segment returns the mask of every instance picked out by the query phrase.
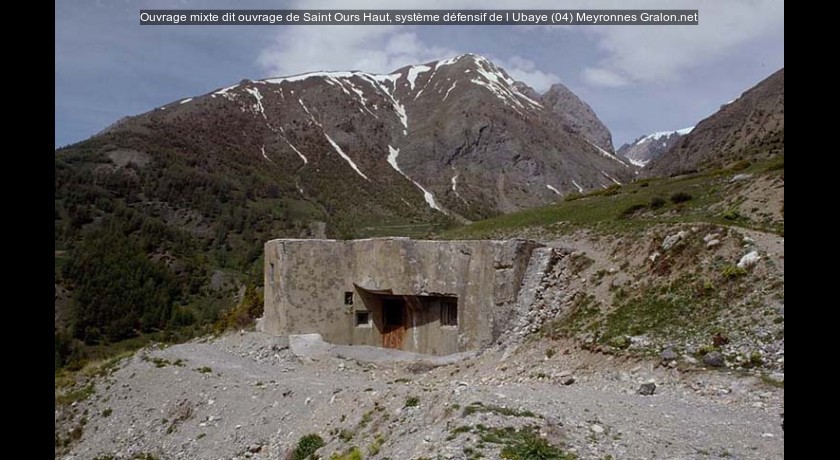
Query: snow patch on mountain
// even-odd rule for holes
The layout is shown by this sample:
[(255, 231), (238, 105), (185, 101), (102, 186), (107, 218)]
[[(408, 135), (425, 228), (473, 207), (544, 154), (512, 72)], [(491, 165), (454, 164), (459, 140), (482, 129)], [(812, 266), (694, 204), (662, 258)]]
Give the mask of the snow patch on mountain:
[(628, 165), (623, 161), (614, 155), (610, 153), (604, 149), (593, 143), (587, 140), (588, 143), (597, 149), (598, 152), (604, 156), (613, 160), (623, 165), (624, 166), (629, 168), (629, 165)]
[(457, 84), (457, 81), (454, 81), (452, 85), (446, 92), (443, 98), (443, 101), (445, 101), (449, 95), (452, 90), (454, 89)]
[(263, 146), (261, 146), (261, 151), (262, 155), (265, 159), (271, 163), (274, 163), (267, 155), (265, 151), (265, 147)]
[(263, 97), (257, 88), (246, 88), (244, 89), (256, 99), (256, 103), (252, 106), (254, 110), (260, 113), (264, 119), (267, 119), (262, 102)]
[(639, 139), (635, 144), (637, 145), (653, 140), (658, 140), (664, 137), (669, 137), (675, 134), (682, 135), (686, 135), (690, 133), (695, 127), (693, 126), (688, 127), (672, 131), (667, 131), (655, 132)]
[(431, 208), (445, 213), (437, 204), (433, 194), (426, 189), (421, 185), (406, 174), (400, 169), (397, 163), (397, 158), (400, 150), (389, 145), (389, 154), (387, 158), (387, 161), (397, 172), (410, 181), (422, 191), (424, 195), (424, 199)]
[(484, 57), (477, 55), (470, 55), (476, 61), (476, 69), (478, 76), (470, 80), (471, 82), (485, 87), (489, 90), (507, 105), (517, 110), (517, 107), (523, 109), (528, 109), (522, 101), (524, 101), (534, 108), (542, 109), (542, 105), (521, 93), (514, 85), (515, 81), (504, 74)]
[(429, 66), (423, 65), (417, 65), (415, 66), (411, 66), (408, 70), (406, 78), (411, 90), (414, 90), (416, 78), (422, 73), (433, 69)]
[(604, 171), (602, 169), (601, 173), (617, 185), (623, 185), (622, 183), (614, 178)]
[(347, 155), (343, 151), (330, 137), (325, 131), (324, 133), (325, 137), (332, 146), (335, 151), (349, 164), (354, 171), (366, 180), (370, 181), (370, 179), (362, 172), (351, 158)]

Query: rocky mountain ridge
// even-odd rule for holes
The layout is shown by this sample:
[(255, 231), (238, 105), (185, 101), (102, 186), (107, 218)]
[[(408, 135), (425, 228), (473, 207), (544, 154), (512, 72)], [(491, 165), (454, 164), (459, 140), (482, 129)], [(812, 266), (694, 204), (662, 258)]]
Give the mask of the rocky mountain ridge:
[(632, 164), (641, 168), (646, 166), (650, 161), (662, 155), (672, 147), (684, 136), (691, 132), (694, 126), (672, 131), (666, 131), (656, 132), (640, 137), (631, 143), (622, 145), (616, 152), (618, 156), (623, 158)]
[(725, 167), (740, 161), (748, 162), (784, 154), (784, 67), (743, 93), (739, 98), (722, 106), (720, 110), (698, 123), (689, 135), (685, 136), (667, 152), (651, 162), (645, 169), (645, 175), (650, 177), (674, 175), (704, 169)]

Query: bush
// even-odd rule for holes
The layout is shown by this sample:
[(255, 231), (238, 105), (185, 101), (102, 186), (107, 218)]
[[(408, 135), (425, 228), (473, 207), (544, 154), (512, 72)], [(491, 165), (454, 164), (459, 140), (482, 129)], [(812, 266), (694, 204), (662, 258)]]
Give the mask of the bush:
[(325, 445), (324, 440), (317, 434), (308, 434), (299, 439), (296, 449), (293, 451), (291, 459), (294, 460), (305, 460), (317, 451), (317, 450)]
[(733, 221), (739, 219), (740, 215), (738, 211), (734, 209), (731, 209), (726, 211), (721, 215), (724, 219)]
[(777, 158), (771, 165), (766, 168), (766, 171), (769, 171), (784, 170), (784, 156), (780, 156), (782, 157)]
[(646, 208), (646, 205), (638, 203), (629, 206), (620, 213), (620, 218), (627, 218), (640, 211)]
[(620, 189), (620, 185), (614, 184), (603, 190), (602, 195), (605, 196), (613, 196), (618, 194)]
[(516, 432), (501, 451), (501, 458), (513, 460), (572, 460), (577, 457), (573, 454), (567, 454), (557, 447), (550, 444), (546, 439), (541, 437), (533, 428), (525, 427)]
[(414, 396), (407, 398), (405, 403), (405, 407), (415, 407), (419, 406), (419, 398), (415, 396)]
[(608, 340), (608, 345), (609, 345), (615, 348), (621, 349), (625, 349), (629, 347), (631, 343), (629, 338), (623, 335), (619, 335)]
[(721, 271), (721, 275), (726, 279), (734, 279), (743, 276), (747, 273), (745, 269), (732, 264), (727, 264), (729, 265), (724, 266)]
[(247, 287), (242, 299), (237, 306), (230, 310), (221, 318), (218, 321), (214, 327), (217, 332), (222, 332), (228, 329), (242, 329), (252, 324), (254, 320), (262, 316), (264, 308), (263, 297), (253, 284), (249, 284)]
[(693, 197), (689, 194), (685, 192), (675, 192), (675, 193), (671, 195), (670, 200), (675, 204), (677, 204), (685, 202), (692, 200)]
[(578, 192), (573, 192), (564, 196), (563, 199), (566, 202), (570, 202), (582, 198), (584, 195)]
[(657, 196), (652, 198), (649, 205), (651, 209), (658, 209), (662, 207), (666, 204), (666, 200), (661, 197)]
[(752, 164), (749, 160), (744, 159), (739, 161), (738, 161), (732, 165), (730, 169), (733, 171), (739, 171), (743, 170), (747, 168)]
[(362, 460), (363, 458), (362, 454), (358, 447), (353, 447), (345, 453), (340, 455), (336, 453), (330, 456), (330, 460)]

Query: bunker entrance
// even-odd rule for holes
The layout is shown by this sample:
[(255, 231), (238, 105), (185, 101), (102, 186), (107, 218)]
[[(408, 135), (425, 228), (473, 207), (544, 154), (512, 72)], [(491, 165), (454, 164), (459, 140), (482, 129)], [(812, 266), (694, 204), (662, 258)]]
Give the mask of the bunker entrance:
[(381, 337), (380, 347), (407, 350), (438, 349), (437, 342), (446, 334), (457, 334), (459, 323), (458, 297), (451, 295), (432, 294), (426, 295), (404, 294), (396, 294), (391, 290), (376, 290), (366, 289), (356, 285), (360, 301), (355, 305), (357, 316), (361, 311), (369, 315), (376, 330)]

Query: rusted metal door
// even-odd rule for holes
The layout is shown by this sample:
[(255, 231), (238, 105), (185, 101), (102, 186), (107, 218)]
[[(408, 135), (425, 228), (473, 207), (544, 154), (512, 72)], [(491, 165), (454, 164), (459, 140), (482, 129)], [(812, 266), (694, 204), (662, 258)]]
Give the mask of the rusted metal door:
[(383, 319), (382, 346), (386, 348), (402, 349), (406, 330), (406, 309), (405, 302), (401, 299), (387, 299), (383, 301)]

